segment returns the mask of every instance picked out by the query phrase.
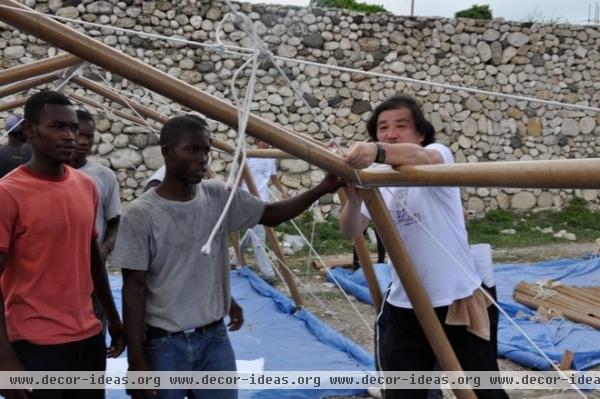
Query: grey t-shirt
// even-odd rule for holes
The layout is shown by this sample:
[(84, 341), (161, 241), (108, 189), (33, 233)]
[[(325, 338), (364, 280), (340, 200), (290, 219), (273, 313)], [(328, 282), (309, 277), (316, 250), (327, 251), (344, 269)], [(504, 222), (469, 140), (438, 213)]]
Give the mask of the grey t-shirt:
[(101, 243), (104, 239), (107, 222), (115, 217), (120, 216), (122, 212), (120, 202), (120, 195), (119, 186), (114, 172), (110, 169), (92, 160), (88, 160), (86, 164), (78, 170), (91, 177), (94, 181), (98, 191), (99, 199), (96, 220), (96, 227), (98, 234), (98, 242)]
[(220, 319), (228, 313), (230, 302), (230, 287), (228, 253), (228, 233), (256, 225), (262, 216), (265, 205), (262, 201), (241, 190), (237, 190), (234, 199), (225, 219), (213, 242), (210, 255), (203, 255), (201, 251), (224, 208), (229, 193), (222, 182), (204, 181), (198, 185), (195, 198), (186, 202), (171, 201), (160, 197), (153, 188), (130, 204), (121, 221), (111, 264), (122, 269), (146, 270), (146, 324), (172, 332), (177, 332), (205, 325)]

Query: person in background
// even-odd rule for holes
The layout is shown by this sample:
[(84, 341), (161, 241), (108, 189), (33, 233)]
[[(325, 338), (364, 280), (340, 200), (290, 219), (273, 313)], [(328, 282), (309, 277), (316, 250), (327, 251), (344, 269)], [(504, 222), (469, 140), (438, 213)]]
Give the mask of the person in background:
[(20, 165), (28, 162), (31, 158), (32, 154), (32, 150), (30, 145), (26, 143), (25, 135), (22, 128), (23, 120), (18, 114), (12, 114), (6, 120), (5, 127), (8, 137), (8, 142), (6, 146), (0, 146), (0, 178), (1, 178)]
[[(279, 192), (282, 199), (287, 199), (288, 195), (278, 177), (277, 170), (276, 160), (271, 158), (248, 158), (246, 164), (255, 184), (260, 199), (267, 203), (271, 201), (270, 191), (268, 186), (270, 182)], [(267, 282), (272, 283), (276, 281), (276, 277), (271, 263), (265, 250), (266, 242), (265, 244), (266, 235), (265, 226), (258, 224), (251, 229), (248, 229), (245, 234), (240, 243), (240, 252), (245, 252), (251, 243), (255, 259), (259, 270), (262, 276)], [(256, 145), (258, 149), (268, 149), (270, 145), (256, 138)], [(241, 187), (248, 192), (248, 186), (244, 183)]]
[[(76, 111), (79, 123), (79, 132), (76, 142), (76, 146), (69, 162), (70, 166), (84, 173), (93, 179), (98, 193), (98, 204), (96, 214), (96, 230), (98, 234), (98, 243), (102, 257), (106, 260), (114, 246), (121, 214), (120, 196), (119, 185), (114, 172), (110, 169), (93, 160), (88, 159), (94, 142), (95, 130), (95, 121), (89, 112), (80, 109)], [(94, 311), (99, 320), (106, 326), (106, 314), (95, 294), (93, 298)]]

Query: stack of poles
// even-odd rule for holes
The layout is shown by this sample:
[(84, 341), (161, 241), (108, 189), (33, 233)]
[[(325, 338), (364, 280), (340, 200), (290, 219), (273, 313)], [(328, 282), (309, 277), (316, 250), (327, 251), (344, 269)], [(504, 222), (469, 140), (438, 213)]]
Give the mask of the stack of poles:
[[(252, 115), (247, 126), (247, 133), (280, 149), (291, 155), (335, 174), (351, 183), (367, 186), (446, 186), (560, 188), (597, 188), (600, 184), (600, 159), (520, 162), (503, 162), (491, 164), (406, 166), (391, 172), (355, 171), (347, 166), (341, 158), (306, 138), (284, 129), (264, 119)], [(5, 8), (0, 17), (3, 21), (23, 31), (33, 35), (82, 59), (88, 61), (191, 109), (237, 129), (237, 109), (227, 102), (207, 94), (195, 87), (179, 80), (78, 32), (43, 15)], [(462, 370), (428, 298), (378, 190), (371, 188), (360, 191), (394, 267), (407, 292), (422, 328), (443, 370), (454, 371)], [(476, 397), (471, 389), (465, 390), (455, 389), (454, 393), (459, 399)], [(11, 0), (0, 0), (0, 5), (25, 10), (29, 8)]]
[(514, 293), (514, 297), (516, 301), (537, 310), (541, 307), (547, 310), (554, 311), (559, 315), (575, 322), (589, 325), (600, 330), (600, 289), (595, 288), (573, 287), (569, 287), (561, 285), (545, 288), (548, 294), (541, 297), (538, 296), (538, 285), (521, 282), (516, 287)]

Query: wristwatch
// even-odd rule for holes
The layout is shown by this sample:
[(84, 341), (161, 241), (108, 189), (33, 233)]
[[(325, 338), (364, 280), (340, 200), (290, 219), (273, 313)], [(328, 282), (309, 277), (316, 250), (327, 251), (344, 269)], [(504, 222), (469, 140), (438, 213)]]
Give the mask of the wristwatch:
[(385, 149), (381, 143), (375, 143), (376, 145), (377, 153), (376, 151), (376, 156), (374, 162), (379, 163), (385, 163), (386, 153)]

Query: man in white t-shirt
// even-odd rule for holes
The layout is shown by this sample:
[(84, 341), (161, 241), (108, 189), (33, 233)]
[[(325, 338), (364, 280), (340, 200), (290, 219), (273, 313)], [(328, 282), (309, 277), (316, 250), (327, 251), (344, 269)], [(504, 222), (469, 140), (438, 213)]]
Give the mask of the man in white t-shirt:
[[(455, 187), (393, 187), (380, 190), (417, 273), (463, 369), (467, 371), (499, 371), (490, 339), (489, 322), (485, 297), (479, 289), (482, 283), (469, 249), (459, 189)], [(449, 164), (454, 162), (450, 150), (445, 146), (434, 142), (435, 133), (432, 124), (426, 120), (418, 103), (410, 96), (398, 95), (386, 100), (376, 108), (367, 123), (368, 132), (375, 143), (354, 143), (343, 159), (353, 168), (362, 169), (378, 163), (377, 167), (388, 168), (392, 165)], [(392, 281), (377, 319), (375, 342), (377, 367), (383, 371), (433, 370), (436, 360), (398, 275), (394, 271)], [(347, 188), (348, 200), (341, 214), (340, 225), (343, 234), (349, 238), (361, 233), (371, 217), (354, 188)], [(384, 398), (427, 398), (427, 390), (386, 390)], [(475, 390), (478, 398), (507, 398), (506, 392), (499, 390)], [(470, 309), (466, 316), (457, 310)], [(480, 323), (468, 324), (473, 319)]]
[[(265, 202), (270, 202), (272, 198), (268, 187), (270, 182), (278, 190), (282, 198), (287, 200), (288, 196), (277, 175), (277, 168), (275, 159), (269, 158), (248, 158), (246, 164), (252, 176), (260, 198)], [(259, 224), (248, 230), (242, 239), (240, 245), (241, 252), (244, 253), (251, 243), (255, 259), (263, 278), (269, 282), (275, 281), (276, 277), (271, 263), (265, 250), (265, 245), (266, 232), (263, 225)], [(256, 145), (258, 149), (265, 149), (270, 148), (268, 144), (256, 138)], [(241, 186), (244, 190), (249, 191), (245, 183)]]

